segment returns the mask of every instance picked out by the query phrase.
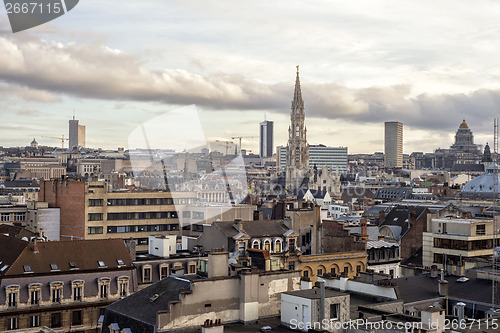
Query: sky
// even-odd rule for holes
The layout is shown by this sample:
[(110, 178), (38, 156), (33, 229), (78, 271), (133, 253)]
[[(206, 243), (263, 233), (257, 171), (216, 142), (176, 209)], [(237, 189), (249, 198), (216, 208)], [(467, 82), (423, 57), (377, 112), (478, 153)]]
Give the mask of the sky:
[[(68, 120), (74, 115), (86, 128), (87, 147), (108, 149), (128, 148), (130, 134), (141, 124), (154, 122), (155, 117), (195, 104), (207, 141), (228, 140), (237, 136), (259, 136), (259, 122), (265, 119), (274, 121), (276, 145), (286, 145), (291, 103), (298, 64), (306, 115), (307, 137), (309, 143), (348, 147), (350, 153), (370, 153), (383, 150), (384, 121), (401, 121), (404, 126), (404, 154), (416, 151), (429, 152), (452, 145), (458, 125), (465, 119), (474, 133), (475, 143), (482, 145), (493, 142), (493, 121), (500, 108), (500, 2), (496, 1), (390, 1), (305, 1), (175, 0), (107, 1), (84, 0), (68, 13), (51, 22), (22, 32), (12, 33), (4, 7), (0, 11), (0, 146), (26, 146), (35, 137), (41, 145), (59, 146), (61, 141), (50, 137), (68, 136)], [(258, 154), (258, 137), (242, 140), (243, 147)], [(165, 148), (180, 144), (167, 142)]]

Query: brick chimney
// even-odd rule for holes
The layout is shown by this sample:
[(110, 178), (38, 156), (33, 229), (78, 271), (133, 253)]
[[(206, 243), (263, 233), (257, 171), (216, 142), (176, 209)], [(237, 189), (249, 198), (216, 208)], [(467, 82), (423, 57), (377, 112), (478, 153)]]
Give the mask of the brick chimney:
[(243, 228), (243, 224), (241, 219), (235, 219), (233, 225), (238, 231), (238, 232), (242, 233), (244, 232)]

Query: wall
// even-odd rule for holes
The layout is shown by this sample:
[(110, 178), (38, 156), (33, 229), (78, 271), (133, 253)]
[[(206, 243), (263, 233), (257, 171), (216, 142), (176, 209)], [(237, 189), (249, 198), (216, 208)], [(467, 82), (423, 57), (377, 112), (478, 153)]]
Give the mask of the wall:
[(342, 291), (347, 291), (362, 294), (385, 298), (394, 300), (398, 299), (396, 292), (395, 287), (385, 286), (380, 286), (368, 283), (365, 283), (347, 279), (348, 278), (334, 278), (332, 279), (319, 277), (318, 281), (325, 281), (325, 287), (336, 289)]

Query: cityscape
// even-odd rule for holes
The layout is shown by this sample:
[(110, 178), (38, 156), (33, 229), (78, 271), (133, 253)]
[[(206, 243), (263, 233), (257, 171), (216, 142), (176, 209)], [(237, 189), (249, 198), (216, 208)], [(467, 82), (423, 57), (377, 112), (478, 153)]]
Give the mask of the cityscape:
[[(484, 43), (498, 26), (495, 15), (486, 14), (483, 3), (469, 13), (459, 5), (446, 23), (426, 20), (428, 3), (387, 8), (395, 2), (387, 0), (380, 7), (363, 1), (344, 6), (297, 2), (268, 5), (257, 1), (255, 7), (223, 1), (212, 4), (146, 1), (117, 8), (104, 25), (102, 2), (65, 2), (64, 16), (23, 31), (0, 30), (0, 129), (0, 332), (48, 333), (53, 332), (132, 333), (155, 332), (273, 332), (394, 333), (498, 332), (500, 328), (500, 189), (496, 60), (479, 68), (485, 57), (494, 55), (496, 46), (486, 47)], [(469, 53), (449, 62), (448, 56), (428, 51), (417, 37), (440, 31), (441, 24), (457, 24), (462, 18), (464, 26), (445, 36), (446, 41), (428, 40), (454, 50), (453, 38), (478, 41)], [(468, 19), (482, 18), (487, 29), (461, 34), (463, 28), (475, 27)], [(131, 13), (140, 9), (151, 14), (151, 27)], [(400, 48), (398, 28), (413, 36)], [(433, 18), (445, 18), (448, 8), (436, 6)], [(276, 36), (292, 38), (289, 48), (277, 42)], [(302, 17), (309, 25), (299, 29), (292, 24)], [(304, 47), (291, 56), (289, 50), (297, 48), (297, 35)], [(410, 26), (421, 18), (427, 28)], [(330, 51), (339, 54), (335, 60), (325, 60)], [(476, 64), (476, 52), (484, 52)], [(0, 17), (0, 28), (8, 24)], [(182, 30), (191, 22), (193, 30)]]

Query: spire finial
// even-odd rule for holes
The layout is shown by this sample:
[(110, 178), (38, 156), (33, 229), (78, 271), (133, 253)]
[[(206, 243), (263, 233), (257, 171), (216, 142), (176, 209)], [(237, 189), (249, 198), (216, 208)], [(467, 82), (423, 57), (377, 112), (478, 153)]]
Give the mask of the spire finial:
[(297, 75), (299, 72), (299, 65), (296, 66), (297, 70)]

